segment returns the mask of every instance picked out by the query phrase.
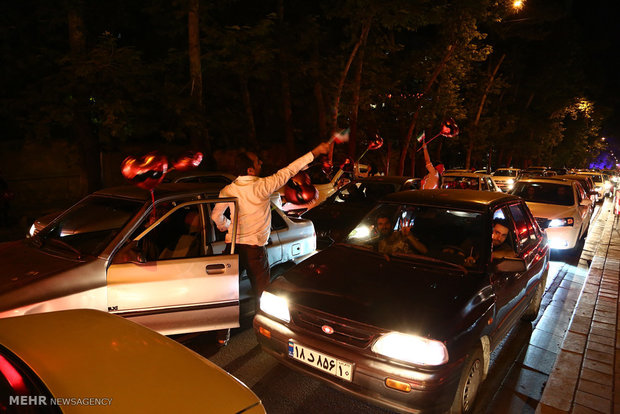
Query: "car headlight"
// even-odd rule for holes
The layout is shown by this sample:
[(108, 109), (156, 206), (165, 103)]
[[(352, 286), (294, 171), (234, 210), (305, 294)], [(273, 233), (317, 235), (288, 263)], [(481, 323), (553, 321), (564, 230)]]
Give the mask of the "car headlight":
[(29, 236), (31, 237), (35, 234), (36, 230), (35, 224), (33, 223), (30, 228), (29, 231)]
[(290, 315), (288, 306), (288, 302), (285, 298), (272, 294), (268, 292), (263, 292), (260, 299), (260, 309), (264, 312), (287, 323), (290, 322)]
[(574, 224), (574, 220), (571, 216), (566, 218), (562, 218), (556, 219), (551, 220), (548, 225), (549, 228), (554, 227), (558, 227), (573, 226)]
[(366, 226), (362, 225), (360, 225), (350, 232), (349, 236), (350, 238), (363, 239), (367, 238), (370, 236), (371, 232), (370, 228)]
[(443, 364), (448, 361), (448, 353), (447, 349), (443, 343), (438, 341), (407, 334), (396, 332), (391, 332), (382, 336), (373, 344), (372, 349), (373, 352), (395, 359), (421, 365), (430, 365), (435, 366)]
[(514, 183), (514, 179), (509, 179), (505, 182), (509, 185), (513, 185)]

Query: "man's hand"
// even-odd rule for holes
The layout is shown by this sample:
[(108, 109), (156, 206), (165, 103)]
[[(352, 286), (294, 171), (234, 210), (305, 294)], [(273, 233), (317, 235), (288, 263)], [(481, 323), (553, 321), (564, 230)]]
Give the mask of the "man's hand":
[(323, 142), (313, 149), (312, 152), (314, 158), (317, 158), (319, 155), (328, 153), (330, 148), (330, 144), (326, 142)]

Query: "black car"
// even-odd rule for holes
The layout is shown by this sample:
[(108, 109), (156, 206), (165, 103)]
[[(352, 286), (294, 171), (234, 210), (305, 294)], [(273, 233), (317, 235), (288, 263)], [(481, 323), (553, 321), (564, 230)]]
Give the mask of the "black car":
[[(534, 321), (538, 313), (549, 267), (549, 250), (546, 237), (521, 198), (503, 193), (466, 190), (420, 190), (392, 194), (382, 199), (359, 223), (343, 243), (338, 243), (304, 261), (275, 280), (261, 296), (260, 311), (254, 319), (254, 330), (263, 349), (287, 365), (361, 398), (394, 409), (411, 412), (470, 412), (479, 387), (488, 372), (490, 353), (520, 320)], [(417, 252), (411, 249), (384, 251), (381, 246), (401, 231), (406, 235), (394, 237), (401, 241), (412, 235), (422, 245)], [(492, 233), (499, 223), (505, 224), (505, 242), (493, 251)], [(391, 220), (393, 235), (380, 237), (378, 220)]]
[(302, 214), (302, 218), (311, 220), (314, 224), (317, 236), (317, 249), (321, 250), (336, 242), (343, 240), (355, 226), (373, 206), (378, 200), (388, 194), (395, 192), (420, 188), (420, 179), (416, 178), (397, 176), (374, 176), (369, 178), (357, 179), (344, 186), (325, 200), (322, 204)]

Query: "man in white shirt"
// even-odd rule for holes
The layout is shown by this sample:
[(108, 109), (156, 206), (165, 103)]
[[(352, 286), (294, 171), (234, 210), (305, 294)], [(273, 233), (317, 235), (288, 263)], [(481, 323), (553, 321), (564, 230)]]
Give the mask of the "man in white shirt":
[[(240, 261), (240, 269), (246, 269), (249, 278), (257, 301), (257, 309), (260, 296), (270, 280), (270, 272), (266, 247), (270, 235), (271, 217), (270, 195), (285, 184), (292, 177), (319, 155), (328, 153), (330, 147), (329, 143), (322, 143), (314, 149), (272, 175), (264, 178), (259, 178), (262, 162), (256, 154), (249, 152), (239, 154), (235, 164), (237, 179), (220, 191), (219, 197), (237, 197), (239, 207), (236, 240), (236, 251), (239, 255)], [(210, 215), (220, 231), (229, 231), (226, 235), (226, 244), (230, 243), (232, 239), (232, 227), (228, 218), (224, 216), (225, 210), (230, 209), (232, 218), (234, 211), (234, 203), (218, 203)]]

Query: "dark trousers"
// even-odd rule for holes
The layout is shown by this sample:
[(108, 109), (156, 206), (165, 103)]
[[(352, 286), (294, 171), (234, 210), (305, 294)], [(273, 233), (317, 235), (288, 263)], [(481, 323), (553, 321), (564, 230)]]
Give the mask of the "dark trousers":
[[(239, 256), (240, 274), (244, 269), (246, 271), (256, 298), (257, 304), (257, 308), (260, 296), (270, 282), (270, 271), (267, 251), (265, 246), (260, 246), (241, 244), (235, 244), (235, 251)], [(230, 253), (230, 246), (228, 243), (225, 250)]]

